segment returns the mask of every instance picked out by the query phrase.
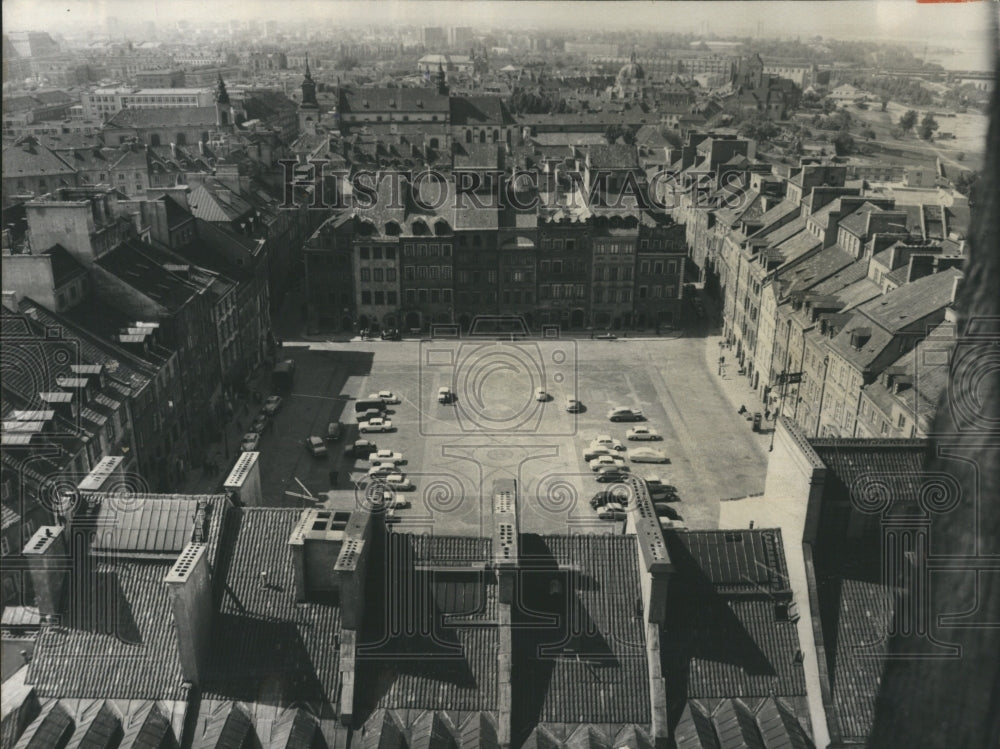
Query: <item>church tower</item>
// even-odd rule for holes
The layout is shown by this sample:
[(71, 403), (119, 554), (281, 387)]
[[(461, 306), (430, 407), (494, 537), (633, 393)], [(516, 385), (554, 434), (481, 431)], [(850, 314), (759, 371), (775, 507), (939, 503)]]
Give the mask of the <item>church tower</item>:
[(320, 114), (320, 109), (316, 94), (316, 85), (312, 78), (308, 60), (306, 55), (305, 66), (305, 75), (301, 85), (302, 97), (298, 112), (300, 132), (315, 135), (319, 124)]
[(230, 129), (234, 124), (234, 116), (233, 109), (227, 89), (220, 73), (218, 77), (217, 89), (215, 94), (216, 124), (219, 129)]
[(447, 77), (442, 63), (439, 63), (439, 68), (436, 79), (437, 81), (437, 90), (440, 95), (447, 96), (449, 92), (449, 88), (447, 82)]

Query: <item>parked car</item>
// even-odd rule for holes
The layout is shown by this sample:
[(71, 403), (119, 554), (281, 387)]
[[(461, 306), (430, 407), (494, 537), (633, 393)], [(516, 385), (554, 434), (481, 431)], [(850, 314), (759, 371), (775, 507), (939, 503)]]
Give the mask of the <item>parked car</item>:
[(363, 422), (359, 423), (359, 432), (363, 433), (374, 432), (389, 432), (394, 430), (391, 420), (376, 417)]
[(399, 330), (394, 328), (382, 330), (381, 337), (382, 340), (397, 341), (401, 341), (401, 335)]
[(620, 485), (600, 490), (591, 498), (590, 503), (592, 507), (596, 509), (602, 507), (610, 502), (616, 502), (623, 506), (628, 506), (631, 494), (631, 490), (625, 485)]
[(641, 463), (667, 463), (668, 459), (667, 455), (661, 451), (656, 450), (649, 448), (641, 448), (631, 451), (630, 456), (632, 462)]
[(383, 390), (376, 393), (370, 394), (367, 399), (374, 400), (381, 400), (383, 404), (388, 405), (398, 404), (401, 402), (399, 398), (392, 393), (392, 391), (387, 390)]
[(617, 335), (613, 333), (609, 332), (605, 332), (597, 335), (596, 338), (602, 340), (617, 340)]
[(450, 403), (454, 397), (453, 393), (449, 387), (442, 387), (438, 389), (438, 394), (437, 398), (439, 403), (444, 404)]
[(357, 414), (358, 423), (372, 420), (370, 419), (384, 417), (384, 411), (377, 409), (369, 409), (365, 411)]
[(340, 440), (343, 435), (343, 425), (339, 422), (330, 422), (327, 427), (326, 438), (327, 441), (333, 441)]
[[(398, 473), (393, 473), (386, 476), (383, 480), (384, 484), (391, 489), (398, 491), (409, 491), (415, 488), (414, 484), (402, 474)], [(409, 507), (409, 501), (405, 506)]]
[(271, 395), (264, 401), (263, 408), (263, 412), (269, 415), (274, 415), (281, 407), (283, 401), (281, 397), (277, 395)]
[(625, 465), (625, 460), (619, 457), (610, 455), (606, 455), (600, 456), (588, 462), (589, 467), (593, 471), (597, 471), (601, 468), (608, 467), (612, 467), (623, 468)]
[(315, 457), (322, 457), (327, 455), (327, 449), (323, 439), (317, 436), (311, 436), (305, 440), (306, 449)]
[(612, 467), (608, 466), (597, 469), (596, 481), (603, 483), (616, 482), (621, 482), (628, 478), (630, 474), (625, 466), (619, 467)]
[(384, 449), (380, 449), (374, 452), (368, 458), (373, 462), (377, 461), (382, 462), (390, 462), (398, 465), (405, 462), (401, 453), (395, 452), (391, 449), (386, 448)]
[(568, 398), (566, 405), (566, 411), (570, 413), (580, 413), (583, 409), (583, 405), (581, 401), (575, 398)]
[(588, 462), (600, 456), (611, 456), (611, 450), (609, 447), (602, 445), (593, 445), (593, 444), (583, 451), (583, 459)]
[(644, 426), (636, 426), (626, 431), (626, 439), (632, 441), (658, 441), (663, 439), (662, 435), (652, 428)]
[(598, 518), (606, 520), (622, 520), (626, 518), (626, 512), (624, 507), (620, 504), (616, 502), (610, 502), (597, 510)]
[(608, 411), (608, 419), (613, 422), (630, 421), (641, 421), (645, 420), (641, 410), (627, 407), (614, 407)]
[(668, 504), (664, 502), (654, 502), (654, 511), (658, 517), (668, 517), (672, 519), (677, 519), (678, 517), (677, 512)]
[(673, 501), (679, 499), (676, 487), (665, 483), (658, 477), (648, 477), (645, 480), (650, 496), (654, 501), (661, 500), (668, 500)]
[(268, 423), (269, 419), (268, 415), (262, 412), (256, 416), (250, 427), (250, 431), (255, 432), (259, 434), (263, 432)]
[(377, 462), (373, 462), (366, 474), (370, 477), (379, 477), (388, 476), (398, 469), (395, 464), (391, 463)]
[(368, 440), (358, 440), (344, 448), (344, 457), (353, 458), (367, 459), (370, 454), (378, 449), (375, 443)]
[(591, 443), (592, 446), (601, 445), (605, 446), (617, 451), (623, 451), (627, 449), (625, 445), (620, 440), (613, 438), (609, 435), (603, 434), (595, 437)]
[(680, 520), (673, 520), (666, 517), (660, 517), (659, 522), (662, 529), (686, 529), (686, 524)]
[(260, 438), (260, 434), (255, 432), (248, 432), (243, 435), (241, 443), (241, 450), (244, 452), (252, 452), (257, 450), (258, 448)]
[(537, 388), (535, 392), (535, 400), (539, 402), (545, 402), (549, 400), (549, 396), (545, 389), (541, 388)]

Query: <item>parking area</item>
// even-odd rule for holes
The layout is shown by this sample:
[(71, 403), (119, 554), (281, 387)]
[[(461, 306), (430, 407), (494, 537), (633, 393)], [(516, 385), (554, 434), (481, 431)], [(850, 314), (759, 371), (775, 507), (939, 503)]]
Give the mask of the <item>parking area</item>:
[[(715, 373), (709, 370), (706, 339), (614, 341), (453, 341), (286, 344), (284, 354), (297, 363), (294, 383), (260, 444), (263, 486), (267, 503), (309, 507), (331, 487), (330, 471), (337, 471), (339, 494), (363, 483), (370, 462), (345, 458), (341, 450), (358, 437), (354, 403), (374, 392), (388, 389), (402, 401), (387, 408), (395, 431), (361, 436), (404, 455), (401, 470), (415, 487), (405, 495), (412, 505), (396, 514), (409, 530), (472, 534), (488, 531), (490, 491), (496, 478), (513, 478), (518, 481), (522, 530), (530, 532), (610, 532), (615, 524), (599, 520), (589, 501), (601, 488), (581, 452), (597, 434), (609, 435), (628, 445), (623, 457), (640, 447), (664, 451), (667, 464), (626, 463), (635, 475), (654, 476), (678, 488), (677, 513), (690, 528), (713, 528), (718, 526), (719, 500), (762, 492), (766, 467), (767, 439), (752, 433), (724, 395)], [(662, 433), (662, 442), (626, 442), (626, 432), (634, 423), (610, 423), (606, 416), (613, 405), (642, 409), (646, 425)], [(314, 457), (303, 443), (310, 435), (324, 436), (330, 420), (340, 420), (347, 426), (342, 440), (330, 443), (328, 456)], [(565, 403), (574, 396), (584, 404), (581, 413), (568, 413)], [(440, 387), (452, 388), (455, 397), (448, 403), (437, 402)], [(537, 400), (540, 387), (547, 399)]]

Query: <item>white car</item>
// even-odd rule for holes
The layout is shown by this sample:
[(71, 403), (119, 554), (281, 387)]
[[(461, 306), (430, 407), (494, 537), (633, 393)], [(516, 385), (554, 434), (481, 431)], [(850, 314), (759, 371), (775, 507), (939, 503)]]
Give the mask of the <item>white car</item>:
[(444, 404), (450, 403), (454, 396), (450, 388), (448, 387), (439, 387), (437, 398), (439, 403)]
[(368, 400), (381, 400), (384, 404), (389, 405), (399, 404), (402, 401), (392, 391), (386, 390), (382, 390), (377, 393), (368, 394)]
[(544, 402), (548, 401), (549, 397), (548, 393), (542, 388), (537, 388), (535, 394), (535, 400), (539, 402)]
[[(402, 474), (398, 473), (393, 473), (388, 475), (383, 479), (383, 483), (389, 488), (398, 491), (407, 491), (415, 488), (413, 483)], [(409, 507), (409, 503), (406, 499), (402, 501), (406, 501), (406, 507)], [(395, 501), (400, 502), (399, 497)]]
[(258, 450), (260, 435), (255, 432), (248, 432), (243, 435), (241, 443), (241, 450), (245, 452), (252, 452)]
[(579, 413), (583, 410), (583, 405), (581, 401), (575, 398), (568, 398), (566, 406), (566, 411), (570, 413)]
[(627, 449), (625, 445), (620, 440), (612, 438), (610, 435), (597, 435), (591, 443), (592, 446), (602, 445), (618, 451), (623, 451)]
[(626, 435), (627, 440), (634, 441), (658, 441), (663, 439), (662, 435), (655, 430), (644, 426), (637, 426), (627, 430)]
[(668, 459), (667, 455), (660, 451), (649, 448), (639, 448), (631, 452), (630, 455), (632, 462), (643, 463), (667, 463)]
[(600, 456), (590, 461), (588, 465), (592, 471), (597, 471), (603, 468), (623, 468), (625, 465), (625, 460), (619, 457), (610, 455), (603, 456)]
[(397, 469), (394, 463), (384, 463), (374, 462), (369, 469), (367, 475), (370, 477), (379, 477), (391, 475)]
[(311, 436), (305, 440), (306, 447), (313, 456), (318, 457), (322, 457), (327, 455), (327, 449), (323, 440), (317, 436)]
[(376, 432), (388, 432), (393, 431), (393, 426), (391, 420), (377, 417), (368, 420), (368, 421), (359, 423), (359, 433)]
[(380, 449), (369, 455), (369, 460), (373, 463), (378, 462), (400, 464), (404, 462), (404, 459), (401, 453), (395, 452), (391, 449)]
[(263, 412), (269, 415), (274, 415), (280, 408), (282, 404), (282, 398), (277, 395), (272, 395), (265, 400), (263, 406)]

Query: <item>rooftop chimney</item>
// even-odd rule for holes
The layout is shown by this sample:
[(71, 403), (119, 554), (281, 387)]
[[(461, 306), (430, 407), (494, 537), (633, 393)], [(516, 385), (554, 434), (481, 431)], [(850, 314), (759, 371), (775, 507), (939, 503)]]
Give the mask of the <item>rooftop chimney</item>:
[(647, 622), (660, 625), (665, 619), (669, 577), (674, 570), (658, 519), (645, 480), (633, 476), (625, 482), (631, 493), (627, 523), (627, 531), (635, 533), (639, 549), (640, 581), (644, 614)]
[(302, 601), (321, 599), (327, 596), (339, 597), (342, 625), (346, 629), (358, 629), (362, 624), (364, 605), (364, 583), (370, 527), (370, 514), (359, 509), (352, 512), (311, 509), (304, 511), (289, 540), (293, 561), (297, 600)]
[(196, 685), (200, 684), (204, 676), (208, 658), (213, 611), (209, 567), (206, 557), (206, 544), (193, 542), (186, 546), (164, 580), (168, 588), (172, 606), (183, 678)]
[(513, 604), (514, 582), (517, 575), (519, 557), (518, 548), (519, 532), (517, 512), (517, 502), (516, 481), (509, 479), (498, 479), (493, 484), (493, 537), (494, 565), (497, 575), (499, 599), (501, 603)]
[(244, 452), (237, 460), (224, 484), (225, 493), (235, 505), (249, 506), (261, 506), (263, 502), (261, 486), (259, 458), (259, 452)]
[(35, 533), (24, 548), (22, 552), (27, 561), (30, 577), (34, 590), (36, 604), (41, 615), (52, 616), (61, 613), (63, 598), (68, 581), (72, 561), (67, 549), (63, 528), (59, 526), (42, 526)]

